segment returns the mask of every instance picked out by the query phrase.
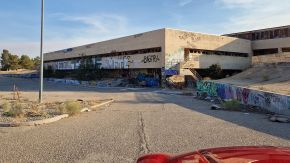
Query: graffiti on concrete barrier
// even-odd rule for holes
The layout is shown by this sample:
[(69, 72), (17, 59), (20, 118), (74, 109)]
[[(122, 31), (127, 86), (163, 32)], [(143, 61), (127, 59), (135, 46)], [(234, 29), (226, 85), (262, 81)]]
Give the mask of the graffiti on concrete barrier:
[(271, 111), (280, 112), (290, 109), (290, 96), (283, 95), (267, 92), (255, 90), (251, 90), (251, 89), (234, 86), (229, 84), (217, 83), (210, 81), (200, 81), (198, 82), (197, 83), (197, 87), (198, 91), (205, 92), (209, 95), (212, 96), (217, 96), (223, 99), (235, 99), (239, 101), (243, 104), (255, 106), (257, 106)]
[(205, 81), (206, 82), (197, 82), (197, 87), (199, 91), (206, 92), (208, 95), (213, 96), (217, 96), (217, 84), (213, 82), (209, 82)]
[(288, 98), (288, 109), (290, 109), (290, 98)]
[(149, 56), (144, 56), (144, 59), (141, 61), (144, 63), (148, 63), (161, 61), (160, 60), (158, 55), (147, 55)]

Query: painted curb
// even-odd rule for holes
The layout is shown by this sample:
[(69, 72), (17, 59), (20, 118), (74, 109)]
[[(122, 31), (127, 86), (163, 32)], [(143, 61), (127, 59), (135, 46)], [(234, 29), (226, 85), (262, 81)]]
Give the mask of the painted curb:
[(88, 108), (84, 108), (79, 112), (83, 113), (81, 112), (88, 112), (92, 111)]
[(103, 103), (92, 106), (89, 108), (93, 109), (106, 105), (111, 103), (115, 101), (112, 99), (106, 102), (103, 102)]
[(39, 125), (46, 124), (58, 121), (58, 120), (69, 117), (69, 115), (67, 114), (64, 114), (50, 118), (41, 120), (32, 121), (28, 122), (18, 122), (4, 123), (0, 123), (0, 127), (12, 127), (27, 126), (34, 126)]

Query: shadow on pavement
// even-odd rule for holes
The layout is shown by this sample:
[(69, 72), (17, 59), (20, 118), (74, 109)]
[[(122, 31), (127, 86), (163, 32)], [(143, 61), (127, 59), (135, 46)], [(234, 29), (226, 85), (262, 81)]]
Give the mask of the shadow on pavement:
[[(261, 132), (278, 137), (288, 140), (290, 140), (290, 127), (289, 123), (275, 123), (271, 122), (267, 119), (266, 115), (250, 113), (246, 114), (238, 112), (216, 111), (210, 110), (211, 103), (194, 99), (190, 96), (173, 95), (169, 95), (153, 93), (152, 92), (157, 89), (147, 89), (134, 90), (122, 88), (118, 89), (110, 88), (101, 89), (97, 88), (90, 88), (77, 86), (44, 82), (44, 91), (51, 92), (71, 92), (75, 91), (82, 92), (114, 93), (131, 92), (140, 92), (135, 94), (136, 100), (132, 101), (132, 100), (119, 101), (116, 103), (126, 103), (137, 104), (141, 103), (156, 104), (172, 103), (180, 106), (187, 109), (194, 111), (235, 124)], [(0, 78), (0, 91), (11, 91), (15, 82), (18, 87), (20, 91), (38, 91), (38, 81), (34, 79), (34, 80), (25, 79), (9, 78)]]

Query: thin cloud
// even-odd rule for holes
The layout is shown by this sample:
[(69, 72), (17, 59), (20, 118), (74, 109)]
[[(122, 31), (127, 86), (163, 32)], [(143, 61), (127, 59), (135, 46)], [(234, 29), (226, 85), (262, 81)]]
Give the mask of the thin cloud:
[(225, 7), (236, 12), (224, 22), (220, 24), (224, 33), (227, 33), (243, 31), (257, 29), (279, 26), (290, 24), (290, 14), (289, 12), (290, 4), (288, 0), (278, 0), (274, 1), (270, 0), (217, 0), (219, 6), (224, 8)]
[[(47, 19), (51, 19), (59, 21), (62, 23), (70, 23), (70, 26), (52, 25), (47, 25), (45, 29), (44, 52), (49, 52), (68, 48), (97, 42), (120, 37), (125, 36), (131, 34), (142, 32), (148, 30), (141, 27), (132, 27), (128, 25), (128, 19), (124, 16), (117, 15), (111, 14), (102, 14), (80, 15), (67, 15), (60, 13), (55, 13), (47, 16)], [(40, 46), (38, 40), (35, 41), (33, 40), (18, 38), (20, 39), (15, 38), (13, 41), (0, 41), (0, 45), (14, 54), (27, 54), (31, 56), (35, 56), (39, 55), (39, 48)]]
[(78, 24), (83, 24), (84, 26), (83, 31), (96, 34), (104, 34), (120, 32), (126, 29), (127, 23), (127, 18), (123, 16), (111, 14), (93, 14), (91, 15), (80, 15), (74, 16), (60, 15), (58, 19), (65, 22), (70, 22)]
[(254, 5), (255, 5), (256, 2), (260, 0), (216, 0), (216, 2), (221, 4), (224, 5), (225, 5), (225, 7), (233, 8), (237, 7), (241, 8), (239, 7), (250, 7)]
[(193, 0), (179, 0), (179, 1), (178, 5), (182, 7), (186, 5), (191, 3)]

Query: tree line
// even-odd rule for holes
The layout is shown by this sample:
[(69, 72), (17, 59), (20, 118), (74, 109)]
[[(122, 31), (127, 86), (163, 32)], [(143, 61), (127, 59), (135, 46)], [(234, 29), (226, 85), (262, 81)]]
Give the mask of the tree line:
[(40, 59), (39, 57), (31, 58), (27, 55), (22, 55), (20, 56), (11, 54), (8, 50), (4, 49), (2, 53), (1, 54), (1, 70), (5, 71), (9, 70), (26, 69), (31, 69), (29, 70), (37, 69), (40, 64)]

